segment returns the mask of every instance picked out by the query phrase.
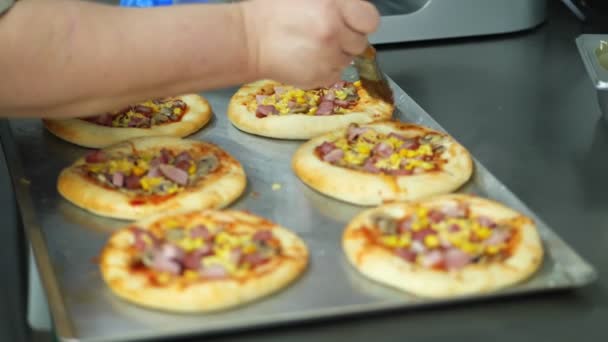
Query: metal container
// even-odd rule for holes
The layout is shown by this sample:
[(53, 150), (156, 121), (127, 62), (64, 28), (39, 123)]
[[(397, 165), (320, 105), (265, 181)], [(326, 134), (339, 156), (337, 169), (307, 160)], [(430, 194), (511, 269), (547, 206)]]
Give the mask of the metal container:
[[(485, 294), (441, 300), (424, 299), (380, 285), (364, 277), (350, 266), (341, 249), (341, 236), (346, 223), (364, 208), (331, 199), (304, 185), (292, 172), (290, 164), (292, 155), (302, 142), (269, 139), (243, 133), (231, 125), (225, 115), (228, 101), (237, 89), (232, 88), (205, 93), (216, 115), (210, 124), (189, 138), (210, 141), (221, 146), (241, 161), (248, 176), (248, 186), (244, 194), (231, 208), (246, 209), (277, 222), (299, 234), (310, 248), (310, 266), (303, 276), (291, 286), (276, 294), (245, 306), (228, 311), (208, 314), (182, 315), (148, 310), (121, 300), (112, 294), (102, 281), (95, 259), (112, 231), (122, 226), (127, 222), (95, 216), (65, 201), (56, 191), (56, 179), (62, 169), (87, 151), (63, 141), (45, 131), (39, 120), (16, 120), (0, 125), (0, 132), (25, 229), (40, 273), (57, 335), (61, 341), (115, 341), (197, 335), (314, 320), (400, 308), (412, 310), (417, 308), (578, 287), (588, 284), (596, 278), (596, 271), (565, 243), (482, 165), (476, 160), (474, 176), (458, 192), (472, 193), (499, 201), (531, 217), (536, 221), (546, 252), (542, 267), (531, 279), (512, 288)], [(396, 105), (395, 119), (425, 125), (438, 130), (444, 130), (401, 89), (389, 79), (394, 92)]]
[(608, 34), (582, 34), (575, 40), (580, 54), (588, 74), (596, 89), (599, 106), (602, 112), (602, 117), (607, 125), (608, 123)]
[(381, 14), (381, 23), (377, 31), (370, 36), (370, 41), (375, 44), (393, 43), (415, 41), (497, 34), (520, 31), (532, 28), (542, 23), (546, 17), (547, 0), (398, 0), (371, 0), (377, 7)]

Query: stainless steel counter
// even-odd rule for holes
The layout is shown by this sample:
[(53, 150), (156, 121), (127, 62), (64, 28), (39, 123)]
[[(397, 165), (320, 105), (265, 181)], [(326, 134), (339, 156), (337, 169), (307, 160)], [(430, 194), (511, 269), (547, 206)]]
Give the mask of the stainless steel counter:
[[(395, 312), (327, 322), (285, 327), (203, 339), (207, 341), (403, 341), (487, 340), (500, 341), (550, 340), (555, 341), (608, 341), (608, 277), (608, 206), (608, 127), (601, 121), (594, 88), (588, 79), (573, 40), (582, 31), (581, 26), (558, 1), (552, 1), (548, 23), (531, 32), (495, 37), (393, 46), (381, 49), (380, 57), (386, 72), (446, 129), (466, 146), (498, 177), (600, 272), (600, 280), (582, 290), (417, 311)], [(22, 243), (16, 227), (17, 220), (4, 165), (0, 165), (0, 201), (4, 226), (0, 236), (0, 262), (3, 271), (0, 299), (0, 341), (24, 341), (27, 334), (23, 326), (25, 286)]]

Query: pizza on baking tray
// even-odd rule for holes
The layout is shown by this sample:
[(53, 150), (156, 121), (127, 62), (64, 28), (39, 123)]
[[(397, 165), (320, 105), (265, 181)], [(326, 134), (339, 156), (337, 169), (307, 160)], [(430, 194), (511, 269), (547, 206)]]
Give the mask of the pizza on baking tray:
[(100, 268), (104, 281), (115, 294), (128, 301), (147, 307), (169, 311), (198, 312), (218, 310), (238, 306), (273, 293), (285, 287), (303, 273), (308, 263), (308, 248), (296, 234), (270, 221), (246, 212), (230, 210), (221, 211), (205, 210), (199, 211), (179, 212), (150, 218), (135, 223), (114, 233), (105, 246), (100, 257)]
[(540, 267), (543, 257), (543, 248), (534, 222), (529, 218), (496, 202), (469, 195), (444, 195), (416, 202), (387, 204), (361, 213), (349, 223), (343, 234), (343, 249), (350, 263), (364, 275), (378, 282), (424, 297), (448, 297), (489, 292), (515, 284), (528, 278)]
[(346, 126), (351, 123), (367, 123), (391, 118), (394, 110), (394, 105), (370, 97), (359, 81), (353, 83), (344, 81), (339, 82), (328, 88), (322, 88), (307, 90), (300, 89), (269, 80), (262, 80), (245, 85), (238, 90), (231, 99), (228, 108), (228, 116), (231, 122), (239, 129), (253, 134), (274, 138), (291, 139), (307, 139)]
[(166, 136), (182, 137), (192, 134), (207, 124), (212, 116), (211, 108), (207, 100), (201, 96), (193, 94), (152, 100), (129, 106), (120, 110), (90, 117), (73, 119), (55, 120), (47, 119), (43, 120), (45, 127), (52, 133), (62, 139), (81, 146), (93, 148), (105, 147), (129, 139), (140, 137), (165, 135)]
[(351, 203), (363, 205), (376, 205), (387, 201), (412, 200), (453, 191), (465, 183), (471, 176), (473, 169), (472, 158), (466, 149), (446, 134), (421, 126), (393, 121), (386, 121), (362, 125), (352, 124), (347, 127), (316, 137), (305, 143), (297, 150), (293, 158), (292, 165), (296, 174), (304, 183), (329, 196)]
[(186, 209), (222, 208), (240, 196), (246, 185), (246, 176), (241, 164), (225, 151), (210, 143), (170, 137), (145, 137), (127, 141), (90, 153), (62, 171), (58, 180), (58, 191), (65, 198), (77, 206), (99, 215), (125, 219), (138, 219), (159, 211)]

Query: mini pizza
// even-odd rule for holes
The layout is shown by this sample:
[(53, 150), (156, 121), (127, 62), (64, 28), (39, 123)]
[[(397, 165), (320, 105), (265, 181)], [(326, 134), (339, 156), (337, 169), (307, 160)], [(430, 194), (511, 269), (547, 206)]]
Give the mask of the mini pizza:
[(185, 140), (169, 137), (145, 137), (131, 140), (100, 150), (89, 153), (61, 172), (58, 181), (58, 191), (66, 199), (75, 205), (98, 215), (123, 219), (139, 219), (160, 211), (187, 209), (201, 209), (225, 207), (240, 196), (246, 185), (246, 176), (241, 164), (225, 151), (214, 145), (206, 142)]
[(104, 280), (114, 294), (126, 300), (146, 307), (168, 311), (187, 312), (199, 312), (214, 311), (239, 306), (283, 289), (304, 272), (308, 263), (308, 248), (298, 236), (285, 228), (257, 216), (239, 211), (223, 211), (208, 210), (176, 213), (144, 220), (117, 231), (111, 236), (100, 257), (100, 269)]
[(45, 126), (51, 133), (64, 140), (82, 146), (92, 148), (100, 148), (112, 145), (128, 139), (150, 136), (162, 136), (185, 137), (197, 131), (208, 123), (212, 116), (211, 107), (206, 99), (198, 95), (185, 95), (153, 100), (126, 107), (121, 110), (90, 117), (64, 120), (53, 120), (47, 119), (43, 120)]
[(373, 280), (418, 296), (439, 298), (487, 293), (516, 284), (527, 279), (539, 269), (543, 258), (543, 247), (534, 222), (529, 218), (496, 202), (467, 195), (445, 195), (417, 202), (389, 204), (365, 211), (352, 220), (343, 234), (343, 249), (350, 263), (365, 276)]
[(239, 129), (246, 132), (267, 137), (286, 139), (306, 139), (347, 126), (351, 123), (367, 123), (391, 118), (394, 108), (392, 104), (386, 103), (373, 98), (362, 88), (359, 81), (352, 83), (341, 81), (328, 88), (320, 88), (307, 91), (268, 80), (261, 80), (244, 86), (238, 90), (229, 103), (228, 116), (231, 122)]
[(473, 168), (472, 158), (467, 150), (446, 134), (420, 126), (391, 121), (362, 125), (352, 124), (348, 127), (312, 139), (301, 146), (296, 152), (292, 161), (292, 166), (297, 176), (306, 184), (320, 192), (340, 200), (361, 205), (376, 205), (391, 201), (414, 200), (429, 196), (451, 192), (463, 185), (471, 176)]

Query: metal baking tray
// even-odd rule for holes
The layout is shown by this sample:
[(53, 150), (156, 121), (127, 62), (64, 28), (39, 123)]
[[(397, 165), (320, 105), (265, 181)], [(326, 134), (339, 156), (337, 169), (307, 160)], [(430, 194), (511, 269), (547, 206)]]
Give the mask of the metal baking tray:
[[(220, 145), (241, 161), (248, 176), (248, 185), (244, 195), (231, 207), (246, 209), (275, 221), (293, 230), (303, 238), (310, 248), (310, 265), (305, 274), (291, 286), (276, 294), (245, 306), (220, 313), (184, 315), (152, 311), (124, 302), (113, 295), (102, 281), (95, 259), (110, 233), (126, 223), (89, 214), (62, 199), (56, 190), (56, 181), (59, 171), (87, 151), (60, 140), (45, 131), (39, 120), (12, 120), (1, 127), (1, 135), (28, 239), (31, 243), (53, 318), (56, 333), (62, 341), (121, 341), (205, 334), (356, 314), (399, 308), (407, 309), (584, 286), (596, 278), (596, 271), (582, 259), (484, 167), (476, 161), (474, 176), (458, 192), (473, 193), (499, 201), (536, 219), (546, 250), (546, 258), (539, 272), (528, 281), (517, 286), (493, 293), (447, 300), (421, 299), (372, 282), (351, 268), (341, 250), (340, 240), (343, 228), (350, 219), (364, 208), (351, 205), (326, 197), (305, 186), (291, 171), (291, 156), (302, 142), (275, 140), (246, 134), (233, 127), (225, 116), (228, 102), (236, 88), (203, 93), (211, 103), (215, 116), (208, 126), (189, 138), (206, 140)], [(434, 120), (391, 80), (389, 81), (395, 93), (397, 119), (443, 130)], [(353, 77), (352, 71), (345, 76)]]

